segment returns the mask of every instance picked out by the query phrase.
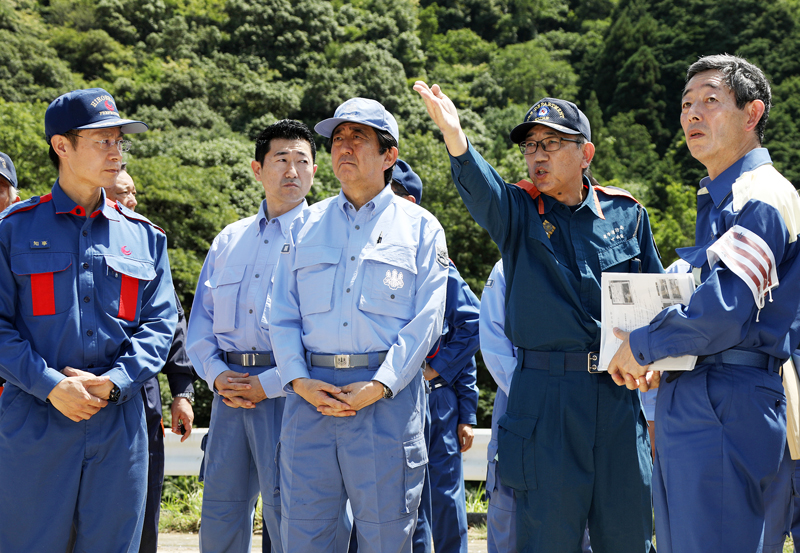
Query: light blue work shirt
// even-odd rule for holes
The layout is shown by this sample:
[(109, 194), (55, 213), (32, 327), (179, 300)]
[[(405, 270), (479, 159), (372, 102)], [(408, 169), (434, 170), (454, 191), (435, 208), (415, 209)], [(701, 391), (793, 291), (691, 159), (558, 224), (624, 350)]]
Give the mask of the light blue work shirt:
[(480, 348), (486, 366), (500, 389), (508, 395), (512, 378), (517, 362), (516, 349), (504, 333), (506, 312), (505, 305), (506, 285), (502, 259), (495, 264), (486, 283), (481, 297), (479, 323)]
[(426, 210), (394, 195), (390, 185), (357, 210), (343, 193), (311, 206), (293, 224), (289, 234), (290, 247), (279, 264), (276, 273), (270, 322), (282, 383), (287, 392), (291, 392), (290, 381), (309, 375), (304, 351), (328, 354), (358, 354), (387, 351), (387, 357), (372, 378), (389, 387), (395, 396), (417, 375), (435, 339), (441, 335), (449, 264), (444, 232), (438, 221)]
[(108, 202), (102, 190), (100, 206), (90, 215), (68, 197), (57, 180), (49, 194), (33, 197), (6, 210), (0, 220), (0, 375), (13, 385), (43, 401), (65, 376), (61, 371), (67, 366), (107, 377), (120, 388), (119, 405), (137, 396), (142, 383), (156, 374), (165, 364), (177, 322), (177, 314), (164, 232), (139, 215), (116, 203)]
[[(283, 215), (268, 220), (266, 200), (262, 200), (258, 214), (228, 225), (214, 240), (205, 260), (199, 279), (187, 333), (187, 351), (198, 375), (206, 381), (213, 391), (215, 378), (230, 368), (223, 359), (223, 352), (273, 352), (273, 344), (270, 334), (269, 316), (275, 267), (286, 244), (290, 225), (307, 205), (305, 200)], [(284, 396), (277, 369), (271, 368), (257, 375), (268, 398)]]

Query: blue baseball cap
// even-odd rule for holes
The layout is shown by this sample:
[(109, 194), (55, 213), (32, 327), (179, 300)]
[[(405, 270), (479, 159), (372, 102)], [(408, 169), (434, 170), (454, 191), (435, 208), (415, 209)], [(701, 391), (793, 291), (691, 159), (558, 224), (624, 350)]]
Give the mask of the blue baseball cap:
[(380, 103), (374, 100), (356, 97), (348, 100), (339, 106), (334, 113), (334, 117), (319, 122), (314, 128), (316, 132), (328, 139), (338, 125), (345, 122), (354, 122), (370, 126), (390, 133), (399, 144), (399, 132), (396, 120)]
[(117, 109), (115, 100), (108, 92), (100, 88), (74, 90), (62, 95), (53, 101), (46, 110), (45, 117), (45, 132), (48, 144), (53, 135), (64, 134), (73, 129), (95, 129), (115, 127), (121, 127), (121, 132), (128, 134), (145, 132), (148, 128), (145, 123), (121, 118)]
[(7, 154), (0, 152), (0, 175), (9, 181), (14, 188), (18, 188), (17, 176), (16, 174), (15, 167), (11, 159)]
[(543, 125), (564, 133), (574, 135), (582, 134), (587, 141), (591, 141), (591, 133), (589, 121), (583, 113), (574, 103), (564, 100), (552, 98), (543, 98), (531, 107), (527, 113), (523, 123), (519, 124), (511, 131), (510, 136), (511, 141), (518, 144), (524, 140), (530, 128), (536, 125)]
[(393, 170), (392, 180), (405, 188), (408, 193), (415, 198), (417, 205), (421, 205), (422, 186), (422, 182), (420, 178), (411, 168), (408, 163), (398, 158)]

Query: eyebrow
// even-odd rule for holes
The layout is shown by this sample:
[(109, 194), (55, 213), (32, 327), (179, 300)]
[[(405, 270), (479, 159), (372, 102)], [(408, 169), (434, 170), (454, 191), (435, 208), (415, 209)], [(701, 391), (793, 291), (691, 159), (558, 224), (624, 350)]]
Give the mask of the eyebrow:
[[(293, 151), (285, 150), (274, 152), (273, 157), (290, 155), (289, 154)], [(309, 157), (306, 153), (301, 150), (295, 150), (294, 152), (305, 157)]]
[[(714, 84), (710, 83), (704, 83), (699, 87), (700, 89), (705, 88), (720, 89), (720, 87)], [(682, 97), (683, 98), (684, 97), (694, 89), (684, 88), (681, 98)]]

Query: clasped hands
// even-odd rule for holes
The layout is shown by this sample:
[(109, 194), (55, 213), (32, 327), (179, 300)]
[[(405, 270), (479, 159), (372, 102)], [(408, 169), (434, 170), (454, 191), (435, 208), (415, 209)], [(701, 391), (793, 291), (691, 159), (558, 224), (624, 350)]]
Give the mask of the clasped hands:
[(53, 388), (47, 398), (54, 407), (72, 421), (77, 422), (88, 420), (101, 409), (107, 405), (109, 396), (115, 385), (108, 376), (97, 376), (88, 372), (70, 367), (66, 367), (61, 371), (66, 377)]
[(318, 412), (324, 415), (339, 417), (355, 416), (357, 411), (380, 400), (384, 393), (384, 385), (377, 381), (361, 381), (338, 387), (319, 380), (308, 378), (298, 378), (292, 381), (292, 385), (295, 392), (311, 404), (316, 407)]
[(608, 372), (618, 386), (626, 386), (630, 391), (638, 388), (642, 393), (658, 387), (660, 382), (661, 372), (650, 370), (650, 365), (641, 366), (635, 359), (630, 346), (629, 333), (614, 327), (614, 335), (623, 341), (609, 364)]

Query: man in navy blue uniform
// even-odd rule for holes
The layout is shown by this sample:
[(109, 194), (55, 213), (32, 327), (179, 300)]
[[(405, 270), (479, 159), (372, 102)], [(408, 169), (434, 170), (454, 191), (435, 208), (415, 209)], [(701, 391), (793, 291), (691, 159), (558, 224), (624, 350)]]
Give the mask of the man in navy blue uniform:
[[(461, 454), (471, 448), (474, 435), (472, 428), (477, 422), (476, 415), (478, 399), (477, 372), (474, 356), (479, 346), (478, 325), (480, 302), (460, 275), (454, 263), (450, 260), (447, 287), (446, 307), (442, 335), (427, 358), (423, 375), (430, 389), (426, 422), (429, 426), (428, 444), (429, 456), (427, 485), (428, 493), (424, 491), (415, 538), (415, 551), (430, 551), (430, 536), (431, 532), (435, 550), (442, 553), (457, 552), (466, 553), (468, 548), (466, 505), (462, 458)], [(393, 171), (392, 186), (395, 194), (421, 206), (422, 181), (406, 162), (398, 159)]]
[(177, 319), (164, 233), (146, 219), (106, 199), (103, 188), (115, 183), (124, 152), (131, 146), (122, 134), (146, 131), (145, 123), (120, 118), (113, 97), (102, 89), (75, 90), (52, 101), (45, 114), (45, 131), (50, 147), (50, 157), (60, 173), (50, 194), (18, 203), (3, 214), (0, 225), (0, 375), (8, 380), (0, 402), (0, 472), (0, 543), (4, 552), (63, 551), (74, 522), (77, 532), (75, 551), (97, 550), (132, 553), (138, 552), (144, 516), (148, 461), (146, 428), (140, 387), (165, 364)]
[(7, 154), (0, 152), (0, 213), (14, 203), (20, 200), (17, 194), (17, 190), (18, 186), (16, 172), (14, 165), (11, 159)]
[[(142, 387), (142, 395), (145, 407), (145, 416), (147, 423), (148, 447), (149, 454), (147, 495), (144, 525), (139, 553), (153, 553), (157, 552), (159, 518), (165, 467), (164, 436), (164, 428), (162, 422), (162, 406), (160, 388), (158, 378), (154, 377), (146, 381)], [(181, 443), (191, 435), (194, 416), (192, 405), (194, 394), (193, 382), (194, 374), (185, 348), (186, 336), (186, 323), (184, 311), (176, 292), (175, 301), (178, 313), (178, 321), (167, 361), (161, 371), (166, 375), (173, 400), (170, 408), (172, 421), (171, 431), (175, 434), (182, 434)], [(123, 163), (115, 184), (105, 189), (107, 197), (112, 202), (116, 201), (134, 212), (137, 205), (135, 183), (126, 169), (127, 164)]]
[(600, 339), (600, 272), (662, 272), (645, 210), (627, 193), (594, 185), (586, 173), (595, 151), (587, 118), (573, 103), (549, 97), (536, 102), (510, 136), (523, 152), (535, 191), (506, 183), (472, 147), (462, 129), (454, 105), (436, 84), (432, 89), (419, 80), (414, 87), (422, 96), (429, 114), (440, 128), (450, 154), (452, 178), (470, 213), (489, 233), (501, 251), (507, 283), (505, 332), (518, 352), (518, 362), (510, 386), (507, 411), (499, 421), (499, 457), (503, 463), (502, 482), (515, 490), (517, 502), (517, 546), (519, 551), (580, 551), (587, 520), (593, 548), (599, 553), (647, 552), (652, 546), (652, 518), (650, 488), (652, 466), (645, 420), (638, 391), (620, 390), (607, 374), (594, 374)]
[(678, 249), (678, 255), (692, 266), (698, 286), (687, 305), (675, 305), (659, 313), (648, 325), (629, 334), (615, 331), (623, 341), (609, 368), (618, 384), (644, 389), (658, 383), (660, 375), (649, 370), (649, 364), (666, 356), (699, 355), (695, 370), (661, 379), (656, 412), (656, 450), (654, 490), (658, 544), (660, 552), (729, 551), (761, 551), (764, 539), (765, 514), (764, 493), (778, 472), (786, 440), (786, 405), (779, 368), (800, 341), (800, 249), (797, 238), (800, 231), (800, 200), (794, 187), (774, 169), (768, 151), (761, 146), (771, 103), (771, 89), (762, 71), (745, 60), (728, 54), (703, 57), (689, 67), (681, 103), (681, 122), (691, 154), (708, 168), (708, 175), (699, 184), (695, 246)]

